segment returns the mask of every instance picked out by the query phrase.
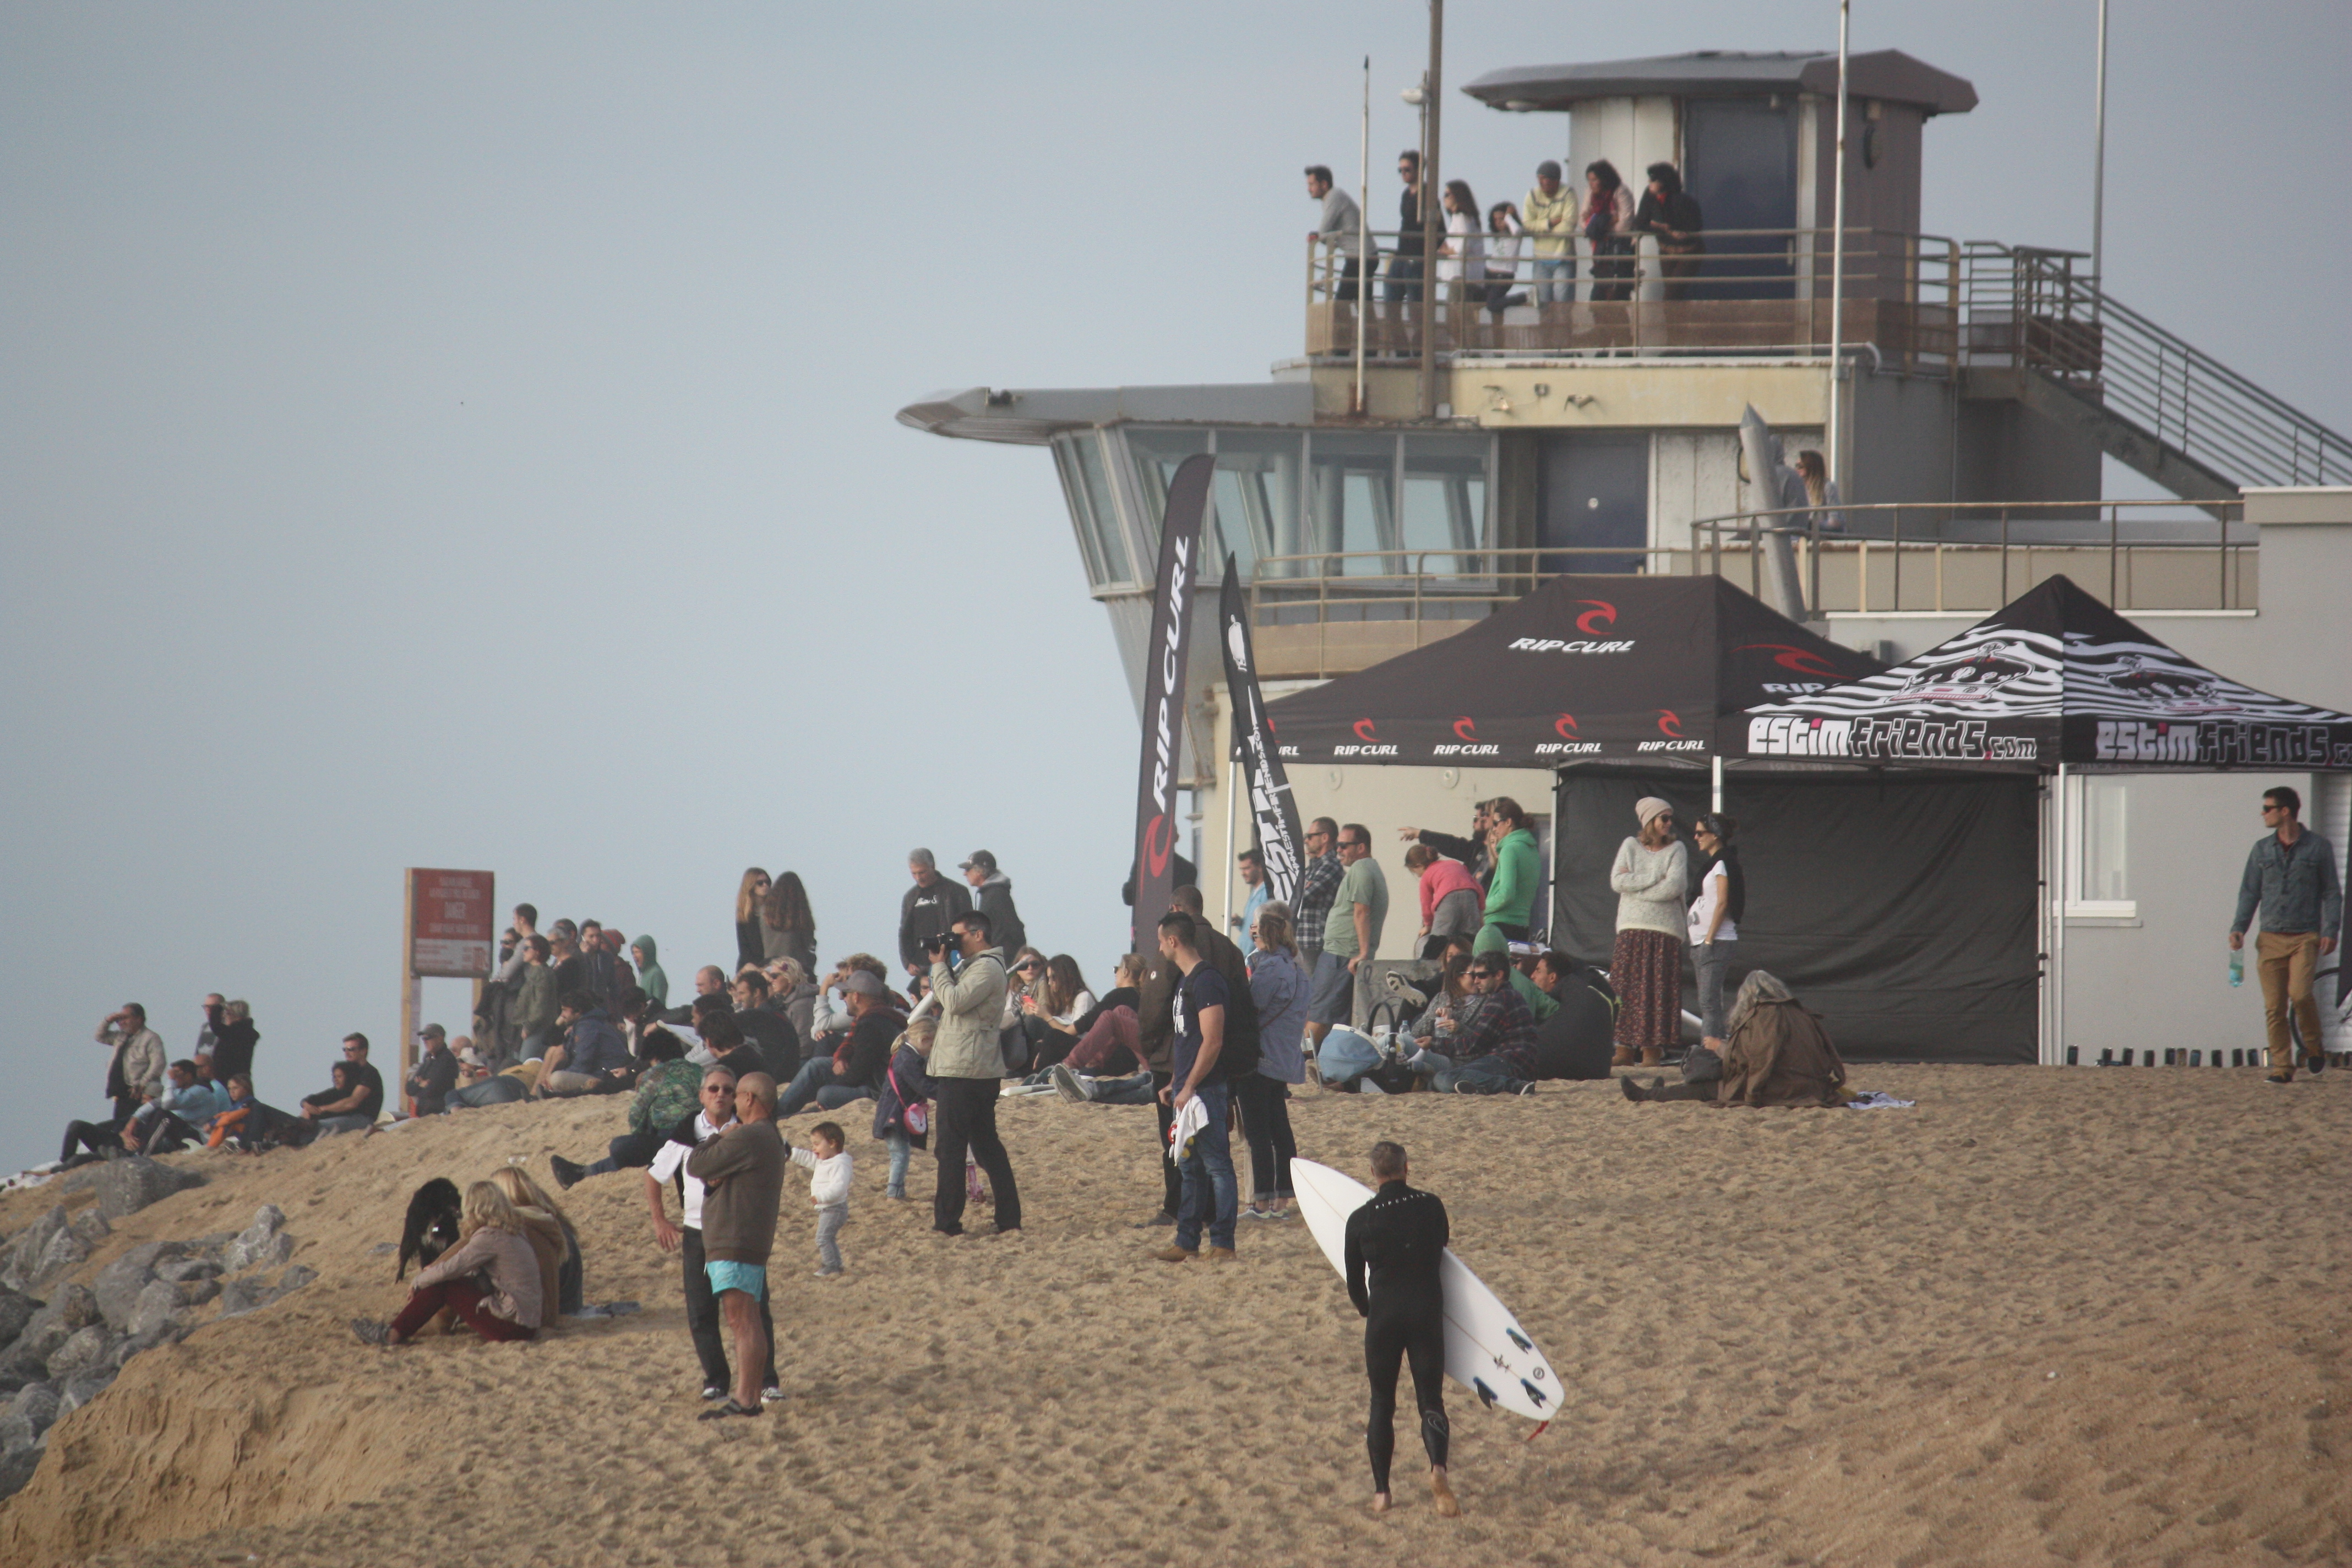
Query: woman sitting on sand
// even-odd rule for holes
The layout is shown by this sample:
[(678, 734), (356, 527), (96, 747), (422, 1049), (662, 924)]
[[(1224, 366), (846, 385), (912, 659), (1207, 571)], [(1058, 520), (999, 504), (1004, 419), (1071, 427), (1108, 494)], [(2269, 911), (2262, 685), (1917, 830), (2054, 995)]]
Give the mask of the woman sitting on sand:
[(355, 1318), (352, 1329), (362, 1342), (383, 1346), (404, 1345), (442, 1310), (450, 1310), (489, 1342), (535, 1339), (542, 1320), (542, 1274), (520, 1217), (499, 1185), (488, 1181), (473, 1183), (463, 1198), (459, 1243), (417, 1276), (404, 1309), (390, 1321)]
[(1806, 1010), (1777, 978), (1759, 969), (1744, 978), (1729, 1016), (1721, 1079), (1666, 1086), (1658, 1079), (1645, 1090), (1630, 1075), (1619, 1079), (1625, 1097), (1633, 1100), (1696, 1100), (1722, 1106), (1832, 1107), (1844, 1103), (1845, 1068), (1820, 1018)]
[(544, 1283), (547, 1322), (561, 1315), (578, 1313), (583, 1304), (583, 1261), (574, 1228), (562, 1208), (520, 1166), (507, 1165), (494, 1171), (490, 1178), (509, 1199), (538, 1259)]

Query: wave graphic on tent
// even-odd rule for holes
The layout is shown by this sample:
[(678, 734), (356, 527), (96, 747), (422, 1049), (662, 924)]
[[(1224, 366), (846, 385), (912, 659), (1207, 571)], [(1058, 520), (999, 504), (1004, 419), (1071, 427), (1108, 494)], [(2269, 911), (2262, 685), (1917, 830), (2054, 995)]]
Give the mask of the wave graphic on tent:
[(1823, 717), (1860, 717), (1900, 713), (1965, 718), (2018, 718), (2055, 714), (2063, 693), (2066, 666), (2057, 638), (2042, 634), (1981, 625), (1939, 646), (1931, 653), (1876, 674), (1813, 693), (1748, 708), (1748, 713), (1797, 713)]
[(1819, 717), (1915, 716), (1999, 720), (2084, 716), (2170, 721), (2206, 719), (2308, 722), (2331, 718), (2325, 710), (2271, 696), (2214, 674), (2160, 644), (2143, 641), (2103, 641), (2073, 633), (2062, 643), (2049, 634), (1998, 626), (1979, 626), (1879, 675), (1746, 710), (1750, 713), (1795, 713)]
[(2098, 640), (2070, 633), (2065, 659), (2070, 710), (2084, 715), (2173, 721), (2208, 718), (2305, 722), (2336, 719), (2330, 711), (2263, 693), (2217, 675), (2158, 643)]

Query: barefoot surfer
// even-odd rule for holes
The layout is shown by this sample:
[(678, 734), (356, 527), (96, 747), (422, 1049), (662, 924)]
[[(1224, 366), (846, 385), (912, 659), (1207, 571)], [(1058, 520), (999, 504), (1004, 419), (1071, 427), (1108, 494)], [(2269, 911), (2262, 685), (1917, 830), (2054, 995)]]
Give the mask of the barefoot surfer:
[(1393, 1451), (1396, 1386), (1401, 1360), (1411, 1368), (1437, 1512), (1454, 1518), (1460, 1510), (1446, 1481), (1449, 1427), (1443, 1399), (1444, 1324), (1440, 1265), (1450, 1235), (1444, 1206), (1435, 1195), (1409, 1187), (1407, 1152), (1397, 1143), (1382, 1142), (1370, 1152), (1378, 1191), (1346, 1220), (1345, 1273), (1350, 1299), (1366, 1320), (1365, 1361), (1371, 1391), (1367, 1441), (1375, 1489), (1373, 1512), (1386, 1512), (1391, 1506), (1390, 1467)]

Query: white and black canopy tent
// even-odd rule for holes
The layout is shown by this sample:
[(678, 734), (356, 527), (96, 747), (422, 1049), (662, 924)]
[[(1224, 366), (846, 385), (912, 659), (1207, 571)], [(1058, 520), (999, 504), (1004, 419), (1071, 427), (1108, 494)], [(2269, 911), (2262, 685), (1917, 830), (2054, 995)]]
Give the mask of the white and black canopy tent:
[(2257, 691), (2189, 659), (2062, 576), (2056, 575), (1954, 637), (1881, 672), (1749, 707), (1742, 752), (1749, 764), (1931, 769), (1948, 776), (2030, 772), (2056, 782), (2041, 816), (2038, 886), (2061, 896), (2034, 896), (2044, 966), (2036, 1058), (2052, 1065), (2063, 1059), (2064, 991), (2063, 872), (2069, 859), (2066, 779), (2083, 773), (2352, 772), (2352, 716)]

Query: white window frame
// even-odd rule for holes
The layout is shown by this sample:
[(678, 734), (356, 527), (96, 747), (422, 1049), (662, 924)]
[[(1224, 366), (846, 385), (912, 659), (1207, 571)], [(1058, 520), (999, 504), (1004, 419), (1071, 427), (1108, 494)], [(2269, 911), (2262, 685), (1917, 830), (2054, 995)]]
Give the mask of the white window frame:
[(2067, 813), (2064, 827), (2067, 863), (2064, 868), (2064, 917), (2071, 921), (2137, 921), (2137, 900), (2095, 900), (2083, 897), (2089, 847), (2086, 801), (2091, 779), (2119, 775), (2069, 775), (2061, 808)]

